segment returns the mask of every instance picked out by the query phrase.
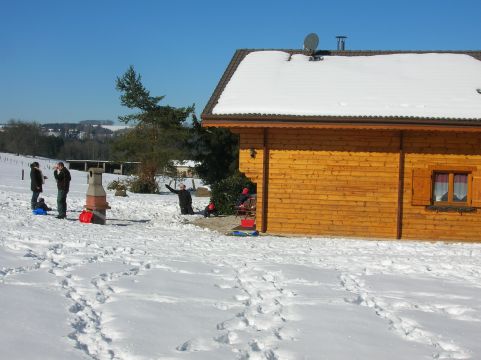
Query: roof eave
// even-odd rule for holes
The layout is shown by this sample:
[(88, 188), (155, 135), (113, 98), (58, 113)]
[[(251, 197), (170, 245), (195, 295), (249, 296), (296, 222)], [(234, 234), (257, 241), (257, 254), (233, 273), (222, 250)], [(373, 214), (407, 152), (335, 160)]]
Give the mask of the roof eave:
[(220, 115), (206, 114), (202, 114), (202, 126), (213, 127), (244, 127), (248, 126), (259, 127), (278, 127), (282, 126), (291, 127), (351, 127), (356, 128), (374, 126), (372, 127), (396, 128), (400, 127), (404, 128), (409, 127), (415, 128), (419, 127), (459, 129), (477, 129), (481, 130), (481, 118), (467, 119), (463, 119), (451, 118), (447, 119), (392, 116), (393, 117), (377, 116), (364, 117), (358, 116), (303, 116), (281, 115), (239, 114)]

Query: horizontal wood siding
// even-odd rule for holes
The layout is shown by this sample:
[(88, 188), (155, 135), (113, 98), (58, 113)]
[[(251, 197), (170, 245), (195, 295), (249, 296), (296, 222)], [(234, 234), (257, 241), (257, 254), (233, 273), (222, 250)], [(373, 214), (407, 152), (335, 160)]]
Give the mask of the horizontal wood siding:
[(399, 146), (398, 132), (380, 131), (362, 131), (299, 129), (271, 129), (269, 138), (270, 158), (268, 226), (268, 232), (296, 233), (347, 236), (396, 237), (396, 222)]
[[(399, 144), (399, 131), (312, 129), (269, 129), (270, 165), (269, 169), (268, 232), (347, 236), (396, 238), (398, 188)], [(427, 209), (425, 205), (413, 205), (412, 192), (413, 169), (431, 169), (435, 167), (459, 169), (464, 168), (481, 172), (481, 133), (465, 132), (404, 131), (403, 144), (405, 157), (402, 228), (402, 239), (481, 241), (481, 209), (469, 213), (439, 212)], [(258, 228), (262, 221), (262, 211), (263, 129), (246, 128), (236, 130), (240, 135), (240, 170), (257, 183), (258, 195)], [(251, 148), (256, 150), (256, 158), (251, 158)]]
[[(263, 170), (263, 129), (257, 129), (234, 129), (234, 131), (240, 135), (239, 158), (239, 170), (252, 180), (255, 184), (256, 182), (257, 190), (256, 226), (258, 230), (261, 228), (262, 220), (262, 214), (263, 178), (262, 174)], [(256, 153), (254, 158), (251, 155), (251, 149), (254, 149)]]
[(412, 191), (412, 170), (417, 169), (427, 169), (437, 166), (444, 168), (450, 168), (459, 169), (464, 167), (481, 170), (481, 134), (476, 133), (454, 132), (449, 133), (435, 132), (405, 132), (404, 140), (405, 158), (405, 172), (403, 222), (403, 238), (410, 239), (448, 240), (481, 241), (481, 212), (478, 208), (476, 212), (467, 213), (447, 212), (438, 212), (431, 210), (427, 210), (425, 206), (411, 205)]

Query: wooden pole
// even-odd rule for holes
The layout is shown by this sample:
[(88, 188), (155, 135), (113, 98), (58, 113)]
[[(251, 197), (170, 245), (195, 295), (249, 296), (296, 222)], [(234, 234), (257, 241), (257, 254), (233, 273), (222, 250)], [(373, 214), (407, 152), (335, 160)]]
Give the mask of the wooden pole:
[(21, 179), (24, 180), (24, 169), (22, 169), (22, 172)]
[(403, 131), (400, 131), (399, 140), (399, 165), (398, 188), (398, 195), (397, 218), (397, 225), (396, 238), (401, 240), (402, 236), (402, 229), (403, 207), (404, 180), (405, 153), (404, 155), (404, 135)]
[(266, 232), (267, 230), (268, 201), (268, 187), (269, 181), (268, 183), (269, 171), (269, 160), (268, 133), (268, 129), (264, 127), (263, 144), (263, 178), (262, 182), (263, 186), (262, 191), (262, 219), (261, 232)]

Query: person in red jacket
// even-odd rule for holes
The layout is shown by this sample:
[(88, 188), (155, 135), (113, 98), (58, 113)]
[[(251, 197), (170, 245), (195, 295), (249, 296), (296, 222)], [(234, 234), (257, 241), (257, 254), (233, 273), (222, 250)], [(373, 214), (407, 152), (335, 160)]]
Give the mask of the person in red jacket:
[(204, 217), (210, 217), (210, 215), (218, 216), (217, 211), (217, 210), (215, 206), (214, 202), (211, 201), (206, 207), (204, 210)]
[(244, 188), (239, 196), (239, 197), (236, 203), (236, 207), (242, 207), (242, 206), (250, 197), (249, 190), (248, 188)]

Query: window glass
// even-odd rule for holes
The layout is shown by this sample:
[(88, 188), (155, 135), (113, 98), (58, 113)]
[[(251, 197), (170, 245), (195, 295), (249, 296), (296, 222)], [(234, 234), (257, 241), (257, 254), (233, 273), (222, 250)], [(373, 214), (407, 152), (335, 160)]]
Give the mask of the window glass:
[(466, 202), (467, 200), (467, 186), (468, 180), (467, 182), (468, 177), (467, 174), (454, 174), (454, 179), (453, 200), (455, 202)]
[(449, 173), (435, 173), (434, 180), (433, 197), (434, 201), (448, 201), (449, 178)]

